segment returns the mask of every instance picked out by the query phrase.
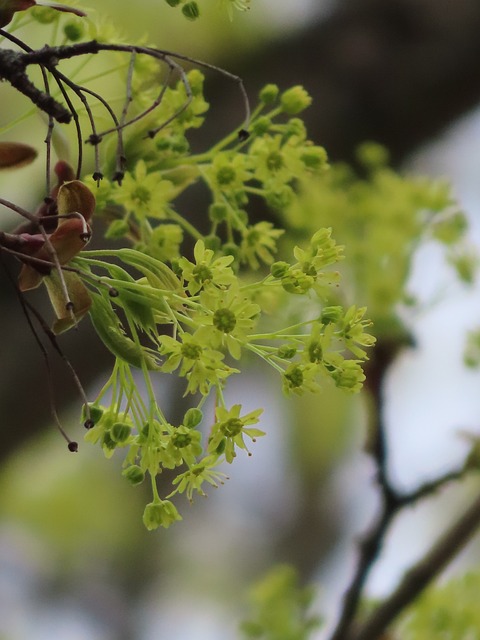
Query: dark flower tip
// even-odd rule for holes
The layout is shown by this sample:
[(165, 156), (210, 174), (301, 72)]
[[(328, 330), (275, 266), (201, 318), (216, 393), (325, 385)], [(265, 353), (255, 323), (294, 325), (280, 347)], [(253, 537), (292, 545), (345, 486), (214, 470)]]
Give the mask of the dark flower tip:
[(116, 289), (112, 287), (109, 290), (109, 296), (113, 298), (118, 297), (119, 295), (119, 291)]
[(84, 426), (86, 429), (90, 429), (94, 427), (95, 424), (94, 421), (90, 418), (86, 420), (85, 419)]
[(78, 443), (74, 441), (70, 441), (68, 444), (68, 450), (71, 452), (78, 452)]
[(120, 187), (124, 177), (124, 172), (122, 171), (117, 171), (113, 174), (112, 178), (112, 182), (117, 182)]
[(250, 136), (250, 133), (245, 129), (240, 129), (238, 132), (238, 137), (239, 141), (243, 142), (247, 140)]

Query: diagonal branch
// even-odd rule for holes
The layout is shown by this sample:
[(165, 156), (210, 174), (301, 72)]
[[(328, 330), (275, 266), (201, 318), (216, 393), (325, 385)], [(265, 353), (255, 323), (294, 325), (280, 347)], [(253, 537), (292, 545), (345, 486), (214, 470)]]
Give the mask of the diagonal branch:
[(423, 558), (407, 572), (395, 591), (382, 603), (378, 607), (357, 631), (348, 636), (348, 640), (372, 640), (378, 637), (389, 625), (428, 585), (446, 566), (450, 561), (466, 544), (476, 532), (480, 525), (480, 495), (478, 495), (461, 517), (446, 531)]
[[(388, 460), (385, 427), (383, 420), (383, 407), (382, 386), (387, 371), (399, 350), (405, 343), (405, 339), (400, 338), (397, 342), (380, 342), (377, 346), (367, 372), (367, 383), (372, 402), (372, 434), (369, 448), (377, 468), (377, 484), (381, 502), (380, 511), (375, 521), (359, 544), (357, 565), (352, 580), (346, 591), (339, 619), (329, 640), (349, 640), (356, 623), (360, 605), (367, 579), (381, 552), (387, 534), (398, 512), (420, 500), (426, 498), (450, 482), (461, 479), (470, 470), (466, 464), (459, 470), (450, 472), (433, 481), (425, 483), (412, 492), (403, 495), (398, 493), (389, 480), (387, 465)], [(361, 640), (373, 640), (374, 635), (364, 635)]]

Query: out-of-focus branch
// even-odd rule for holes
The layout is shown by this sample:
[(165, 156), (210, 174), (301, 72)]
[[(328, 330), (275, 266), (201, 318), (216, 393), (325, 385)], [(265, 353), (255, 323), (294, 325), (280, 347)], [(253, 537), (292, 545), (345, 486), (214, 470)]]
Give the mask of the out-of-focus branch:
[[(367, 579), (382, 549), (386, 537), (393, 521), (399, 511), (414, 503), (431, 495), (449, 482), (460, 479), (470, 470), (466, 465), (459, 470), (450, 472), (435, 480), (422, 485), (410, 493), (402, 495), (398, 493), (391, 483), (388, 476), (388, 456), (385, 426), (383, 420), (383, 404), (382, 389), (385, 376), (399, 349), (406, 343), (402, 340), (389, 342), (379, 341), (367, 368), (367, 387), (371, 395), (372, 410), (370, 439), (368, 447), (376, 466), (376, 477), (380, 500), (380, 508), (378, 516), (359, 544), (357, 565), (354, 574), (345, 594), (339, 620), (329, 640), (375, 640), (376, 635), (363, 635), (358, 639), (353, 631), (356, 627), (360, 604)], [(453, 548), (450, 557), (456, 553)], [(424, 587), (430, 581), (426, 580)]]
[(440, 538), (423, 558), (407, 572), (395, 591), (379, 606), (356, 632), (348, 636), (348, 640), (375, 640), (388, 626), (425, 588), (445, 567), (448, 563), (465, 545), (475, 533), (480, 525), (480, 494), (462, 515)]

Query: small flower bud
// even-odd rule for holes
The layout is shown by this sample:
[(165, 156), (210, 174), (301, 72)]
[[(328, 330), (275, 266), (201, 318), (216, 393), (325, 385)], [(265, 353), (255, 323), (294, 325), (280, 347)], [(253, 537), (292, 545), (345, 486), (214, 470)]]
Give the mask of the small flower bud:
[(143, 513), (143, 523), (148, 530), (154, 530), (161, 526), (167, 528), (174, 522), (182, 519), (174, 505), (170, 501), (166, 500), (164, 501), (148, 503)]
[(203, 414), (201, 410), (197, 408), (189, 408), (185, 414), (183, 421), (183, 425), (188, 428), (193, 428), (197, 426), (201, 422), (203, 418)]
[(72, 22), (74, 21), (64, 24), (63, 31), (66, 39), (72, 42), (77, 42), (83, 37), (85, 29), (84, 30), (84, 25), (79, 22)]
[(295, 197), (295, 194), (292, 188), (288, 184), (283, 186), (274, 191), (267, 191), (266, 196), (266, 201), (268, 205), (274, 209), (281, 210), (287, 208), (291, 204)]
[(221, 242), (219, 237), (215, 235), (209, 235), (204, 238), (205, 248), (211, 250), (215, 252), (218, 251), (221, 245)]
[(141, 484), (145, 478), (145, 474), (141, 468), (137, 465), (131, 465), (122, 472), (122, 476), (126, 478), (129, 483), (134, 486)]
[(93, 404), (88, 404), (89, 414), (89, 418), (87, 417), (87, 413), (84, 408), (82, 411), (82, 420), (84, 423), (89, 419), (92, 421), (94, 425), (99, 423), (101, 419), (104, 414), (104, 408), (100, 406)]
[(119, 422), (115, 422), (111, 428), (110, 433), (111, 439), (117, 443), (124, 443), (128, 439), (131, 434), (131, 426), (125, 423)]
[(102, 442), (102, 446), (106, 449), (110, 451), (113, 451), (117, 446), (117, 442), (113, 440), (111, 436), (110, 431), (106, 431), (103, 435)]
[(182, 12), (185, 17), (190, 20), (195, 20), (199, 17), (200, 13), (199, 8), (197, 2), (193, 1), (186, 3), (182, 8)]
[(266, 116), (262, 116), (257, 119), (253, 122), (251, 127), (254, 134), (258, 136), (261, 136), (268, 132), (272, 124), (272, 122), (270, 118)]
[(321, 316), (321, 321), (323, 324), (336, 323), (342, 318), (343, 314), (343, 308), (340, 306), (328, 306), (323, 309)]
[(358, 147), (356, 154), (359, 161), (364, 167), (371, 170), (380, 168), (386, 166), (389, 161), (389, 152), (385, 147), (377, 143), (371, 142), (365, 142)]
[(297, 349), (296, 345), (290, 344), (284, 344), (279, 347), (277, 353), (280, 358), (288, 360), (292, 359), (296, 354), (297, 353)]
[(277, 278), (281, 278), (285, 276), (289, 270), (290, 266), (287, 262), (281, 261), (277, 261), (271, 265), (270, 271), (273, 277)]
[(30, 13), (31, 17), (41, 24), (49, 24), (54, 22), (58, 20), (60, 16), (56, 11), (49, 7), (35, 6), (37, 7), (33, 7)]
[(228, 208), (225, 204), (221, 203), (214, 203), (210, 205), (208, 212), (210, 220), (217, 223), (225, 221), (228, 217)]
[(302, 161), (308, 169), (311, 169), (317, 171), (323, 169), (327, 167), (327, 154), (324, 148), (319, 146), (310, 146), (312, 147), (307, 147), (300, 157)]
[(312, 99), (307, 92), (302, 86), (297, 85), (283, 92), (280, 100), (283, 111), (290, 115), (296, 115), (311, 105)]
[(274, 103), (277, 99), (279, 94), (279, 87), (274, 84), (268, 84), (262, 88), (259, 94), (259, 101), (266, 105), (270, 105)]
[(299, 118), (291, 118), (286, 125), (284, 137), (289, 138), (295, 136), (305, 141), (307, 134), (305, 123)]

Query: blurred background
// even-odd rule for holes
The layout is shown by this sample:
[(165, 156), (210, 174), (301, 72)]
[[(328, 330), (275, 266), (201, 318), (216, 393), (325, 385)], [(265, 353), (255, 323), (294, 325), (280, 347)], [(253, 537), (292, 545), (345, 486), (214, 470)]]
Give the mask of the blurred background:
[[(365, 435), (365, 405), (363, 396), (352, 399), (335, 392), (284, 400), (271, 373), (256, 366), (232, 385), (226, 399), (244, 404), (245, 412), (267, 403), (261, 427), (269, 434), (255, 444), (252, 458), (238, 458), (225, 485), (191, 506), (181, 504), (184, 521), (167, 531), (146, 532), (140, 519), (148, 496), (120, 480), (121, 458), (106, 461), (101, 451), (84, 444), (77, 456), (69, 455), (51, 424), (42, 358), (27, 327), (7, 278), (1, 275), (0, 420), (2, 431), (0, 478), (0, 638), (7, 640), (39, 640), (56, 637), (66, 640), (150, 640), (167, 637), (182, 640), (227, 640), (238, 637), (238, 622), (245, 613), (247, 587), (276, 562), (293, 562), (303, 579), (319, 586), (315, 607), (331, 624), (355, 561), (354, 539), (369, 525), (377, 507), (371, 459), (361, 450)], [(136, 0), (134, 12), (128, 0), (102, 0), (99, 7), (129, 42), (139, 38), (217, 64), (242, 77), (252, 98), (266, 82), (276, 82), (283, 88), (302, 83), (315, 99), (305, 115), (311, 140), (325, 146), (332, 161), (353, 161), (356, 146), (369, 139), (388, 147), (394, 166), (407, 173), (448, 177), (471, 222), (471, 242), (478, 245), (480, 238), (480, 182), (478, 178), (480, 139), (480, 4), (472, 0), (253, 0), (250, 13), (236, 13), (232, 23), (213, 1), (199, 21), (188, 23), (162, 0)], [(407, 490), (460, 466), (469, 448), (460, 431), (480, 432), (480, 377), (462, 366), (465, 332), (480, 323), (480, 291), (457, 286), (434, 247), (427, 245), (418, 250), (409, 287), (421, 300), (439, 299), (419, 316), (407, 319), (417, 346), (402, 350), (391, 368), (384, 388), (390, 474), (398, 490)], [(424, 505), (413, 508), (396, 521), (379, 564), (369, 580), (369, 594), (380, 597), (392, 589), (402, 571), (425, 550), (448, 518), (466, 502), (479, 483), (474, 479), (446, 488)], [(111, 360), (86, 322), (62, 338), (62, 344), (88, 390), (94, 395)], [(222, 78), (208, 76), (206, 95), (217, 107), (197, 144), (207, 144), (239, 124), (241, 105), (234, 89)], [(0, 176), (2, 196), (32, 210), (43, 194), (42, 167), (35, 166)], [(71, 436), (80, 439), (79, 400), (60, 363), (54, 372), (57, 398)], [(44, 131), (35, 115), (2, 136), (40, 146)], [(0, 128), (25, 108), (7, 85), (0, 88)], [(473, 541), (449, 571), (461, 571), (476, 564), (480, 551), (479, 541)], [(183, 393), (161, 377), (157, 393), (172, 413), (179, 410), (170, 399)], [(11, 214), (2, 209), (5, 230), (13, 224)], [(45, 42), (38, 25), (31, 41)], [(44, 306), (42, 294), (31, 299)]]

